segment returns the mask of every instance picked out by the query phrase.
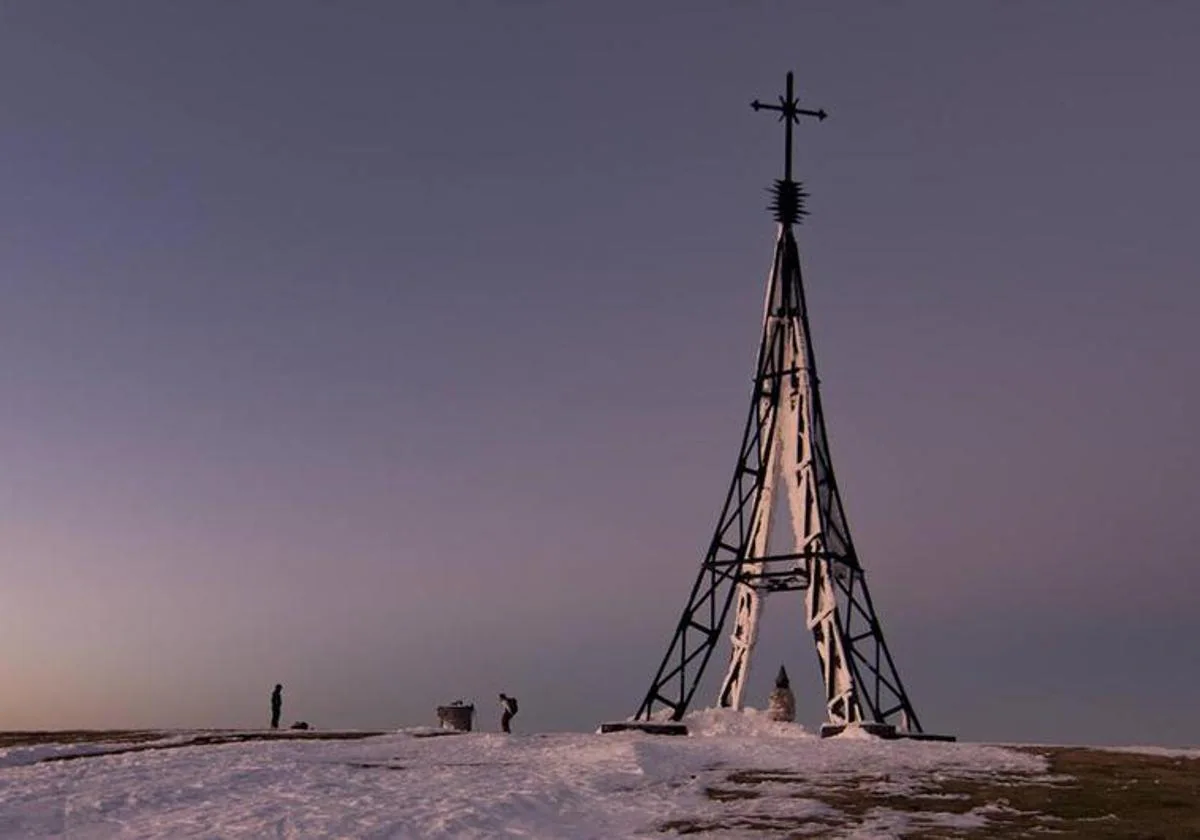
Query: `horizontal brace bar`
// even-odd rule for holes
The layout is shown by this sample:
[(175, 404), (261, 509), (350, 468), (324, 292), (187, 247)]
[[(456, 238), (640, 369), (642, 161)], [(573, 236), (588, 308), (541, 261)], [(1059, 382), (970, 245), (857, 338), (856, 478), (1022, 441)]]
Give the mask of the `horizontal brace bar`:
[(765, 373), (761, 372), (756, 375), (754, 381), (758, 382), (768, 380), (781, 378), (785, 376), (794, 376), (806, 371), (806, 368), (800, 368), (795, 367), (772, 373)]
[(749, 557), (742, 559), (725, 561), (719, 560), (704, 560), (704, 566), (732, 565), (739, 563), (760, 563), (783, 562), (804, 559), (817, 559), (844, 562), (844, 555), (828, 552), (803, 552), (790, 554), (774, 555), (762, 557)]

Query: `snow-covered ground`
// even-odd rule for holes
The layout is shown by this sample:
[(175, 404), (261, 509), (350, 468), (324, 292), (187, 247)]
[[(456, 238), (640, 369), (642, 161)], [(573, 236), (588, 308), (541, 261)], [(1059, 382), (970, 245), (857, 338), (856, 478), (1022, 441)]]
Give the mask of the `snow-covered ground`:
[[(134, 837), (195, 837), (604, 838), (662, 836), (660, 828), (672, 820), (717, 819), (732, 813), (781, 817), (829, 816), (830, 805), (794, 795), (795, 787), (758, 785), (759, 799), (717, 802), (704, 793), (736, 770), (781, 771), (822, 779), (868, 780), (898, 794), (915, 790), (916, 780), (930, 775), (975, 777), (1016, 773), (1036, 775), (1045, 770), (1042, 758), (995, 747), (846, 737), (820, 741), (796, 726), (769, 723), (760, 716), (708, 712), (692, 717), (690, 738), (639, 734), (462, 734), (444, 737), (416, 737), (424, 732), (404, 732), (352, 741), (271, 740), (201, 746), (180, 746), (181, 737), (161, 748), (96, 756), (120, 744), (14, 748), (0, 752), (0, 836)], [(892, 836), (904, 826), (904, 812), (880, 813), (853, 836)], [(987, 813), (945, 814), (945, 825), (981, 825)], [(74, 753), (82, 757), (71, 760), (42, 761)], [(747, 836), (733, 831), (704, 836)]]

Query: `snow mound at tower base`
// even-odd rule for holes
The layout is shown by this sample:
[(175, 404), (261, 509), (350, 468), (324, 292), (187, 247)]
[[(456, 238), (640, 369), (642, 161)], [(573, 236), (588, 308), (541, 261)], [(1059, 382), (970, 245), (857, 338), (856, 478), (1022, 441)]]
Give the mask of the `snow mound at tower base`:
[(773, 737), (812, 739), (816, 737), (798, 723), (773, 721), (768, 716), (766, 711), (748, 707), (741, 710), (725, 708), (711, 708), (694, 711), (684, 716), (683, 721), (687, 726), (690, 734), (694, 736)]

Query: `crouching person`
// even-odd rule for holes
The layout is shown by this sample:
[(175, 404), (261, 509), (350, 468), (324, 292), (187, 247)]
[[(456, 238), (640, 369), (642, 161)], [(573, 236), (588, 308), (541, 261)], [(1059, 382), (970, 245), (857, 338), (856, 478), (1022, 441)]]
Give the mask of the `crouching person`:
[(503, 733), (511, 733), (510, 723), (512, 719), (518, 712), (518, 704), (516, 698), (500, 693), (499, 698), (502, 711), (501, 720), (501, 727)]

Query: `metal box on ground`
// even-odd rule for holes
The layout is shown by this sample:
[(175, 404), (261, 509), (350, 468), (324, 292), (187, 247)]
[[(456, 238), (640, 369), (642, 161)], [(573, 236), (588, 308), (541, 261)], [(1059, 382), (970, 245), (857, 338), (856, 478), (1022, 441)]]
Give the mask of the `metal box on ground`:
[(440, 723), (443, 728), (467, 732), (472, 731), (474, 713), (475, 709), (473, 705), (463, 703), (459, 701), (449, 705), (437, 707), (437, 715)]

